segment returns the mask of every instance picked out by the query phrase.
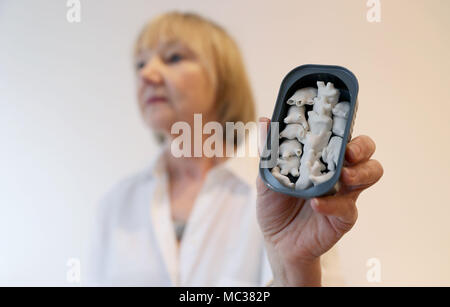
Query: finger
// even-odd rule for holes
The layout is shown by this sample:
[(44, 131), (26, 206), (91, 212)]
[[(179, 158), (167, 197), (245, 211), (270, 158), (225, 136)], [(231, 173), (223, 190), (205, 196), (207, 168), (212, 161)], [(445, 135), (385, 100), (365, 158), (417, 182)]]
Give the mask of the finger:
[(375, 143), (369, 136), (362, 135), (355, 138), (349, 142), (346, 149), (345, 158), (350, 165), (369, 160), (375, 151), (376, 147)]
[(270, 123), (270, 119), (269, 119), (265, 117), (261, 117), (259, 118), (258, 131), (259, 136), (258, 143), (258, 151), (259, 155), (261, 155), (265, 145), (267, 137), (267, 133), (269, 128)]
[(317, 212), (326, 216), (335, 218), (333, 227), (337, 227), (339, 231), (344, 233), (350, 230), (355, 223), (358, 217), (358, 211), (356, 205), (356, 200), (360, 192), (356, 191), (344, 195), (323, 197), (311, 199), (311, 206), (313, 210)]
[(341, 182), (346, 186), (352, 188), (356, 188), (364, 186), (367, 187), (372, 185), (376, 183), (383, 175), (384, 171), (382, 165), (376, 160), (372, 159), (366, 162), (362, 162), (356, 165), (343, 167), (340, 178)]

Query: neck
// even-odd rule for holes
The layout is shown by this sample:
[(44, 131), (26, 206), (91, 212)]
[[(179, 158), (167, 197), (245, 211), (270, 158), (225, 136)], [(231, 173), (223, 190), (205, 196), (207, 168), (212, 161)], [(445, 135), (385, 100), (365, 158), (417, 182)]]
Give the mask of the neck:
[[(202, 133), (200, 136), (200, 144), (195, 144), (194, 131), (190, 134), (191, 148), (191, 157), (174, 157), (170, 151), (170, 143), (174, 136), (168, 133), (166, 140), (169, 144), (166, 149), (165, 158), (167, 170), (171, 179), (178, 179), (180, 178), (197, 180), (205, 177), (209, 170), (215, 166), (227, 160), (225, 156), (225, 149), (226, 151), (225, 141), (222, 145), (223, 150), (222, 157), (206, 157), (204, 154), (200, 157), (194, 157), (194, 147), (200, 145), (202, 149), (205, 141), (209, 136)], [(193, 123), (191, 123), (190, 127), (193, 127)]]
[[(170, 146), (166, 146), (165, 159), (168, 173), (171, 179), (181, 179), (179, 178), (198, 180), (204, 178), (210, 169), (217, 165), (226, 161), (227, 159), (223, 152), (222, 157), (208, 157), (204, 155), (200, 157), (194, 157), (193, 148), (190, 157), (174, 157), (170, 151)], [(204, 136), (202, 142), (202, 148), (204, 141)]]
[(219, 163), (223, 162), (223, 158), (190, 157), (186, 157), (176, 158), (171, 155), (170, 152), (166, 152), (165, 156), (167, 168), (170, 178), (186, 178), (199, 179), (205, 177), (209, 170)]

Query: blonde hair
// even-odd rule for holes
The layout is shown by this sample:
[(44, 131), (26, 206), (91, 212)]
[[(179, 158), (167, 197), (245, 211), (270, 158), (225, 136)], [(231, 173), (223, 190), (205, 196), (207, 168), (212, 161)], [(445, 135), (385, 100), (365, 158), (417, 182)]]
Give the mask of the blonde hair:
[(232, 37), (219, 25), (195, 13), (185, 13), (173, 11), (161, 15), (150, 21), (143, 29), (137, 39), (134, 50), (135, 56), (143, 50), (153, 48), (160, 42), (168, 42), (177, 41), (182, 43), (195, 52), (204, 65), (216, 90), (215, 99), (218, 120), (224, 125), (228, 122), (241, 122), (245, 124), (255, 120), (255, 106), (252, 92), (239, 48)]

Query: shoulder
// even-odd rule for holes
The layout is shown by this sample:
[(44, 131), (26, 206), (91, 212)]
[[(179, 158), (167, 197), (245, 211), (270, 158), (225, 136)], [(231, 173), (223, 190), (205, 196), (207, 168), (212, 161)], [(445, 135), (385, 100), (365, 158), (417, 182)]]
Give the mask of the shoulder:
[(143, 170), (139, 171), (130, 174), (126, 176), (119, 180), (108, 189), (106, 193), (101, 197), (97, 206), (97, 215), (102, 216), (106, 215), (110, 215), (116, 211), (120, 211), (121, 207), (128, 204), (133, 203), (130, 202), (139, 190), (147, 184), (151, 184), (154, 179), (148, 167)]
[(104, 201), (110, 201), (116, 199), (125, 197), (132, 192), (141, 185), (147, 182), (152, 181), (153, 177), (149, 174), (148, 169), (146, 169), (131, 174), (119, 180), (114, 184), (109, 189), (104, 195), (102, 199)]

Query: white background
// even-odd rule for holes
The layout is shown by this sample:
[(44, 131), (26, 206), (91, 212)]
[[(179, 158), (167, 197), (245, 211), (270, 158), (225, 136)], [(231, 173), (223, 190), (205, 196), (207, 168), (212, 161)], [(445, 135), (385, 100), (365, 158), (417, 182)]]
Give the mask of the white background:
[(367, 134), (377, 142), (376, 158), (384, 165), (385, 175), (376, 186), (362, 194), (359, 200), (360, 215), (357, 225), (339, 244), (346, 280), (352, 285), (379, 285), (366, 281), (367, 259), (375, 257), (381, 261), (382, 285), (450, 285), (450, 165), (449, 122), (450, 102), (450, 35), (450, 2), (446, 0), (382, 0), (382, 23), (368, 23), (366, 0), (264, 1), (156, 1), (82, 0), (82, 23), (68, 24), (66, 1), (46, 0), (34, 1), (0, 0), (0, 285), (66, 285), (67, 259), (79, 258), (84, 268), (90, 222), (98, 200), (115, 182), (147, 165), (154, 153), (155, 147), (139, 116), (136, 106), (132, 56), (132, 46), (138, 32), (148, 19), (170, 9), (192, 10), (205, 15), (223, 25), (236, 39), (241, 47), (258, 104), (259, 114), (270, 117), (282, 78), (294, 67), (305, 63), (337, 64), (347, 67), (357, 75), (360, 83), (359, 108), (354, 135)]

